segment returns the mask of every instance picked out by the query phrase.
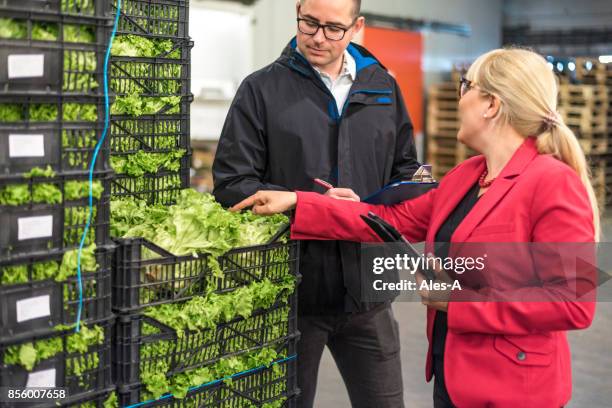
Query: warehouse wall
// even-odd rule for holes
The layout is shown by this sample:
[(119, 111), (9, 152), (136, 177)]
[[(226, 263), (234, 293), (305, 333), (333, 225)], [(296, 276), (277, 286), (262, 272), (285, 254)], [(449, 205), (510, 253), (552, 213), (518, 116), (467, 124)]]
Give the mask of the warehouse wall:
[(504, 25), (509, 26), (528, 24), (535, 28), (544, 30), (549, 29), (590, 28), (602, 28), (610, 25), (612, 18), (612, 2), (608, 0), (584, 0), (577, 3), (573, 0), (506, 0), (503, 7), (504, 15)]

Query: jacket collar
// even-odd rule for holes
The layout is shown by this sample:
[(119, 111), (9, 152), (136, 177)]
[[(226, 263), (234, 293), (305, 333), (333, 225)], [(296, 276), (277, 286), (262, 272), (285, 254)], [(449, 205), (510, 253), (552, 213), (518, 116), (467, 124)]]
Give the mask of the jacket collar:
[[(535, 158), (538, 154), (535, 138), (528, 137), (516, 151), (510, 160), (503, 169), (487, 193), (483, 195), (457, 228), (452, 237), (451, 242), (464, 242), (472, 232), (515, 184), (516, 179)], [(449, 189), (449, 197), (443, 197), (443, 204), (432, 223), (429, 240), (433, 241), (437, 232), (443, 223), (465, 195), (478, 179), (486, 167), (484, 156), (479, 157), (466, 163), (465, 167), (453, 175), (454, 180), (460, 181), (457, 189)]]
[[(280, 61), (286, 61), (289, 67), (307, 76), (312, 76), (316, 73), (306, 58), (297, 51), (297, 40), (295, 36), (286, 47), (281, 55)], [(365, 48), (353, 43), (350, 43), (346, 50), (353, 58), (355, 63), (357, 77), (360, 71), (373, 65), (378, 65), (384, 68), (376, 58)]]
[(523, 143), (516, 151), (510, 160), (503, 169), (498, 178), (511, 178), (517, 176), (522, 173), (527, 166), (538, 154), (536, 143), (536, 139), (533, 137), (527, 137)]

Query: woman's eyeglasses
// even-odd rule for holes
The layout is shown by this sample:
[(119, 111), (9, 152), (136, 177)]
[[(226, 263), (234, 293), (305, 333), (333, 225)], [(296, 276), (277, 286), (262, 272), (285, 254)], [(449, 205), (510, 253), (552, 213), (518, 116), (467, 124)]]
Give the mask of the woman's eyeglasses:
[(473, 82), (462, 76), (459, 82), (459, 87), (458, 96), (460, 100), (468, 91), (469, 91), (474, 88), (476, 84)]

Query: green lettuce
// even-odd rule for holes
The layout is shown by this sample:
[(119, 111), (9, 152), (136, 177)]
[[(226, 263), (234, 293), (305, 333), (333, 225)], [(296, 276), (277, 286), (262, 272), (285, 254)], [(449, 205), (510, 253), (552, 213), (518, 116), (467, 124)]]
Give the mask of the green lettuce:
[(9, 18), (0, 18), (0, 38), (17, 39), (25, 39), (27, 35), (27, 26), (24, 21), (16, 20)]
[[(192, 189), (185, 189), (180, 192), (176, 205), (165, 208), (154, 206), (152, 211), (157, 213), (157, 217), (148, 217), (148, 207), (142, 204), (133, 205), (115, 201), (111, 202), (111, 226), (115, 232), (124, 232), (119, 236), (128, 237), (142, 237), (147, 239), (176, 255), (207, 253), (218, 256), (235, 247), (265, 243), (288, 221), (286, 216), (282, 215), (263, 217), (252, 214), (230, 212), (217, 203), (211, 194), (202, 194)], [(124, 208), (130, 208), (133, 213), (127, 214)], [(165, 211), (161, 217), (159, 211)]]
[(115, 38), (111, 49), (111, 55), (116, 56), (141, 57), (155, 57), (176, 58), (180, 58), (180, 52), (178, 49), (173, 51), (174, 45), (171, 40), (155, 39), (149, 39), (144, 37), (133, 35), (122, 35)]
[(144, 115), (149, 115), (156, 114), (165, 109), (164, 113), (168, 114), (177, 113), (179, 112), (181, 97), (179, 96), (152, 97), (144, 96), (135, 93), (127, 96), (117, 97), (111, 108), (111, 114), (116, 115), (126, 115), (136, 117)]
[(17, 122), (23, 120), (23, 106), (18, 104), (0, 104), (0, 122)]
[(183, 148), (166, 153), (151, 153), (139, 151), (134, 154), (118, 156), (111, 156), (110, 161), (111, 166), (117, 174), (126, 174), (135, 177), (140, 177), (147, 173), (154, 174), (163, 169), (171, 171), (178, 171), (180, 168), (180, 160), (186, 152)]

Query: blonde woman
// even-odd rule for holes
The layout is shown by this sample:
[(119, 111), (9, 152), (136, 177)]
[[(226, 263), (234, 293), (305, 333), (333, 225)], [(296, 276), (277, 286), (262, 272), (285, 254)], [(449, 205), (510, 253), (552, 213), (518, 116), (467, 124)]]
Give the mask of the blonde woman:
[[(431, 249), (433, 242), (553, 242), (594, 243), (599, 236), (599, 215), (585, 157), (574, 135), (556, 112), (558, 91), (556, 79), (541, 56), (524, 49), (500, 49), (489, 52), (477, 59), (461, 82), (459, 113), (461, 124), (457, 140), (482, 154), (462, 163), (446, 175), (438, 188), (421, 197), (389, 207), (339, 200), (308, 192), (259, 192), (235, 206), (235, 210), (251, 206), (256, 213), (273, 214), (296, 207), (292, 228), (293, 239), (372, 241), (378, 240), (358, 216), (371, 210), (393, 224), (412, 242), (425, 241)], [(435, 376), (434, 407), (562, 407), (571, 397), (570, 353), (565, 331), (589, 327), (595, 311), (594, 301), (580, 302), (567, 296), (567, 278), (560, 268), (536, 269), (528, 259), (502, 258), (497, 263), (513, 264), (515, 276), (496, 275), (488, 291), (502, 287), (552, 301), (528, 302), (454, 302), (423, 300), (428, 307), (427, 335), (430, 342), (426, 371), (427, 381)], [(437, 258), (448, 256), (448, 246), (435, 249)], [(350, 191), (335, 188), (335, 197), (350, 197)], [(594, 289), (594, 281), (587, 279), (587, 288)], [(534, 285), (525, 289), (525, 281)], [(518, 273), (523, 283), (516, 282)]]

